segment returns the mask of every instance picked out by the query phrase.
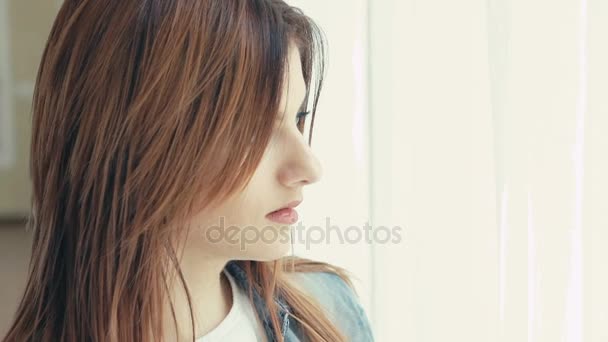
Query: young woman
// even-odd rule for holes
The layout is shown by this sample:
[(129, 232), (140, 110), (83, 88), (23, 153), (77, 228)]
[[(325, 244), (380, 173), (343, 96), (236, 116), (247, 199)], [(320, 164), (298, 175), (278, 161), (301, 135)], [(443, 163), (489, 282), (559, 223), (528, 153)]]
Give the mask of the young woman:
[(27, 225), (35, 231), (28, 283), (13, 323), (4, 341), (372, 341), (371, 328), (344, 270), (327, 264), (288, 256), (290, 225), (298, 219), (293, 209), (302, 199), (302, 187), (319, 180), (322, 171), (309, 146), (312, 134), (304, 135), (308, 106), (312, 98), (311, 133), (323, 75), (323, 41), (319, 29), (301, 11), (278, 0), (65, 0), (52, 28), (39, 69), (33, 103), (33, 125), (31, 151), (32, 213)]

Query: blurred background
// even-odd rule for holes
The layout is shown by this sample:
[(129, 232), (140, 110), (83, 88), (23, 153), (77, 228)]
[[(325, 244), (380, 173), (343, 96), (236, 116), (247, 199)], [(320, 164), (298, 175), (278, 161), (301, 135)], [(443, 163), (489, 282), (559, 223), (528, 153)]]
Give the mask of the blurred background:
[[(295, 244), (294, 254), (333, 262), (356, 274), (356, 286), (379, 341), (471, 341), (608, 342), (608, 61), (608, 2), (604, 0), (331, 0), (289, 0), (315, 20), (325, 32), (329, 48), (328, 72), (316, 122), (313, 149), (323, 164), (324, 178), (306, 190), (300, 217), (304, 225), (326, 227), (328, 220), (342, 232), (352, 227), (400, 227), (400, 239), (387, 241), (383, 235), (370, 241), (327, 241)], [(60, 1), (0, 0), (0, 304), (0, 337), (5, 333), (25, 281), (32, 235), (23, 228), (23, 218), (29, 210), (28, 155), (31, 98), (38, 63)]]

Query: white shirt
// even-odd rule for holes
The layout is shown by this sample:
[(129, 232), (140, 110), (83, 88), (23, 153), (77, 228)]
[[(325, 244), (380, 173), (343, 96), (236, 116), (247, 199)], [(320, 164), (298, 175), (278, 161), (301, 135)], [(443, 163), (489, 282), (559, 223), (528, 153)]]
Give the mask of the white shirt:
[(266, 339), (263, 327), (255, 314), (255, 309), (249, 298), (247, 293), (237, 285), (235, 281), (227, 271), (223, 271), (228, 279), (231, 287), (232, 299), (232, 306), (226, 317), (221, 321), (219, 325), (203, 336), (196, 339), (196, 342), (213, 342), (228, 341), (251, 342), (266, 341)]

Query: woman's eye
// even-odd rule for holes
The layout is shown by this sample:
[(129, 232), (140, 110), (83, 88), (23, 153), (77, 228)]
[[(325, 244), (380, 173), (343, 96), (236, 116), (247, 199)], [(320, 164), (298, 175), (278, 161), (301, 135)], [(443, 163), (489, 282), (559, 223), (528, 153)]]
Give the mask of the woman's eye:
[(301, 112), (296, 115), (296, 124), (301, 133), (302, 131), (303, 133), (307, 115), (311, 112), (309, 111), (305, 112)]

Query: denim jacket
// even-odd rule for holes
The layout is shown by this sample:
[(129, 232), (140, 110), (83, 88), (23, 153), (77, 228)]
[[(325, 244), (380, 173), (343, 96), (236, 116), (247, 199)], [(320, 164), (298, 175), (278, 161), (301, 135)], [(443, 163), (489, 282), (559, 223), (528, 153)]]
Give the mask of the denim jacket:
[[(374, 341), (370, 323), (354, 292), (339, 276), (332, 273), (317, 272), (297, 273), (299, 283), (303, 289), (320, 303), (324, 311), (341, 332), (347, 337), (347, 341), (363, 342)], [(281, 332), (285, 342), (298, 342), (303, 341), (295, 320), (290, 325), (290, 308), (281, 298), (275, 298), (279, 308), (278, 314), (281, 325)], [(268, 342), (277, 341), (269, 317), (268, 309), (259, 293), (253, 288), (254, 307), (262, 319)], [(247, 291), (249, 287), (245, 271), (234, 260), (226, 264), (226, 269), (234, 278), (239, 286)]]

